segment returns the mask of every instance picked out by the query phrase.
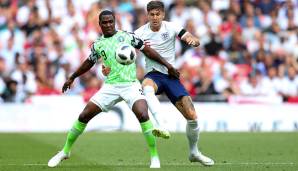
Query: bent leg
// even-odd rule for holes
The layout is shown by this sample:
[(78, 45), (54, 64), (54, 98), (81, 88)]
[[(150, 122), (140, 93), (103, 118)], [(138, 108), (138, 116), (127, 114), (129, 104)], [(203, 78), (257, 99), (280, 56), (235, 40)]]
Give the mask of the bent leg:
[(143, 134), (147, 143), (148, 144), (151, 158), (151, 163), (150, 167), (153, 168), (159, 168), (160, 166), (157, 149), (156, 144), (156, 140), (152, 133), (153, 127), (153, 125), (149, 118), (148, 113), (148, 107), (146, 101), (143, 99), (139, 99), (141, 100), (137, 100), (133, 105), (132, 110), (135, 114), (139, 121), (142, 129)]
[(88, 102), (88, 103), (84, 109), (80, 114), (78, 120), (76, 121), (75, 122), (72, 127), (68, 133), (67, 138), (65, 144), (63, 148), (63, 152), (66, 154), (68, 154), (69, 153), (71, 148), (78, 137), (83, 132), (86, 127), (87, 123), (95, 116), (102, 111), (99, 107), (92, 102)]
[(144, 96), (143, 93), (142, 89), (141, 84), (137, 83), (133, 83), (135, 84), (130, 85), (122, 91), (120, 95), (123, 100), (127, 103), (130, 108), (134, 113), (139, 121), (144, 135), (147, 143), (148, 144), (151, 157), (151, 167), (155, 168), (159, 167), (159, 162), (153, 162), (155, 161), (159, 161), (157, 151), (155, 138), (152, 134), (153, 125), (152, 124), (149, 118), (148, 113), (148, 106)]
[(158, 87), (156, 83), (151, 79), (146, 77), (142, 84), (145, 97), (148, 104), (149, 109), (152, 114), (155, 124), (155, 129), (153, 130), (153, 134), (158, 137), (163, 137), (161, 138), (169, 139), (170, 138), (170, 134), (163, 126), (163, 125), (165, 122), (165, 120), (162, 114), (161, 109), (161, 105), (158, 99), (155, 95), (158, 89)]
[(142, 83), (142, 85), (145, 97), (148, 104), (149, 109), (152, 114), (153, 117), (158, 127), (159, 125), (160, 127), (161, 122), (163, 122), (163, 118), (160, 116), (161, 114), (160, 110), (161, 108), (160, 102), (159, 101), (155, 94), (157, 92), (158, 88), (158, 87), (155, 82), (152, 79), (146, 78), (145, 79)]
[(91, 102), (89, 102), (81, 113), (78, 119), (73, 125), (71, 129), (68, 133), (66, 141), (62, 151), (59, 152), (53, 157), (49, 160), (48, 165), (50, 167), (55, 167), (62, 161), (69, 158), (70, 154), (71, 147), (72, 147), (74, 143), (82, 132), (83, 132), (86, 127), (87, 124), (94, 116), (102, 111), (100, 108), (93, 103)]

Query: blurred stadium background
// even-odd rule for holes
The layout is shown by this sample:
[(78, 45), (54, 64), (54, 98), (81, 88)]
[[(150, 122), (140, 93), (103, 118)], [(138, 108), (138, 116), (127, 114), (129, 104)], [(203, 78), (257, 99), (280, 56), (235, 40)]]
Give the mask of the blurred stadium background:
[[(167, 12), (166, 20), (172, 21), (184, 27), (190, 32), (200, 38), (201, 44), (200, 48), (191, 48), (177, 39), (176, 44), (177, 61), (176, 66), (181, 71), (181, 80), (192, 97), (199, 115), (202, 132), (218, 132), (243, 131), (247, 132), (272, 131), (291, 131), (291, 134), (276, 133), (276, 137), (284, 137), (280, 143), (297, 141), (298, 119), (298, 0), (164, 0)], [(101, 33), (98, 23), (98, 14), (101, 9), (110, 9), (116, 12), (117, 29), (132, 31), (147, 22), (145, 7), (148, 0), (26, 0), (0, 0), (0, 132), (64, 132), (68, 130), (85, 104), (94, 93), (101, 88), (104, 78), (101, 72), (100, 64), (78, 79), (71, 90), (65, 94), (61, 94), (61, 88), (68, 75), (74, 71), (89, 54), (89, 48), (91, 44)], [(110, 112), (94, 119), (88, 126), (87, 130), (140, 131), (139, 125), (133, 115), (125, 105), (121, 103)], [(173, 132), (184, 132), (185, 122), (181, 115), (168, 101), (166, 97), (160, 96), (164, 113), (166, 127)], [(140, 53), (137, 60), (138, 78), (142, 80), (144, 73), (144, 58)], [(0, 139), (11, 138), (18, 134), (1, 134)], [(287, 171), (297, 167), (297, 163), (287, 165)], [(40, 136), (28, 134), (27, 139), (37, 139)], [(246, 140), (251, 135), (243, 133), (238, 135)], [(207, 146), (205, 141), (206, 148), (216, 156), (216, 150)], [(215, 134), (202, 133), (203, 137), (214, 136)], [(5, 141), (0, 146), (4, 148), (10, 143)], [(0, 169), (6, 161), (0, 158)], [(287, 161), (298, 161), (296, 156)], [(60, 136), (59, 144), (63, 143), (63, 137)], [(229, 137), (234, 134), (223, 133)], [(251, 138), (253, 143), (259, 140)], [(217, 142), (225, 143), (222, 139)], [(226, 137), (219, 133), (219, 137)], [(54, 137), (59, 134), (50, 134)], [(217, 143), (216, 147), (221, 148)], [(49, 149), (54, 150), (53, 146)]]

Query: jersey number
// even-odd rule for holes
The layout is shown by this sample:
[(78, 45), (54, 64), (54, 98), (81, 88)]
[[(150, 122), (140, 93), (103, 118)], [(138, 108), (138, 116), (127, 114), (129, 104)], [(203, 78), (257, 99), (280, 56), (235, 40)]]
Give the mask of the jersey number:
[(104, 60), (107, 60), (107, 58), (106, 54), (104, 50), (103, 50), (100, 52), (102, 57), (103, 57)]
[(139, 92), (142, 94), (140, 95), (144, 95), (144, 93), (142, 89), (139, 89)]

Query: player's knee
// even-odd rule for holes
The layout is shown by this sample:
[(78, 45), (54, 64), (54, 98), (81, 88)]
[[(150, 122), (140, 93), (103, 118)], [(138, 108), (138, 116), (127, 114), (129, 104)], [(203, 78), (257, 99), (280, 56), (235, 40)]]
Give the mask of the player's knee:
[(86, 116), (86, 114), (85, 116), (82, 112), (79, 116), (78, 120), (83, 123), (88, 123), (89, 121), (89, 120)]
[(80, 114), (78, 119), (80, 122), (87, 123), (95, 116), (99, 113), (103, 111), (97, 106), (94, 103), (90, 102), (89, 102), (84, 109)]
[(196, 110), (186, 109), (185, 113), (186, 119), (191, 120), (196, 120), (197, 119), (197, 115), (195, 111)]
[(152, 91), (153, 88), (153, 93), (157, 91), (158, 87), (154, 81), (150, 79), (146, 78), (142, 83), (142, 87), (145, 92), (145, 88), (148, 87), (149, 87), (149, 91)]
[(149, 120), (149, 117), (147, 113), (143, 112), (144, 113), (139, 114), (137, 117), (140, 123), (145, 122)]
[(79, 115), (79, 116), (78, 120), (83, 123), (88, 123), (93, 117), (94, 116), (87, 113), (84, 111)]
[(154, 94), (154, 88), (151, 86), (147, 86), (147, 85), (143, 87), (144, 94), (146, 95), (150, 94)]
[(146, 100), (142, 99), (138, 100), (133, 104), (132, 110), (135, 114), (139, 121), (142, 122), (149, 120), (148, 111), (148, 106)]

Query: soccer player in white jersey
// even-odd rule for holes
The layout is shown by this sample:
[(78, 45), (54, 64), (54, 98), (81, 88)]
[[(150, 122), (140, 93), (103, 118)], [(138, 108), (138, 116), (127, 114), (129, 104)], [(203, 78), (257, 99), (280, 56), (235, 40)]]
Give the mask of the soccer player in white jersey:
[[(190, 152), (189, 153), (189, 160), (192, 162), (198, 162), (209, 166), (214, 165), (214, 161), (208, 157), (203, 155), (198, 149), (199, 129), (198, 120), (196, 112), (190, 96), (178, 78), (174, 78), (168, 75), (168, 69), (162, 65), (154, 61), (149, 58), (145, 58), (146, 64), (146, 74), (142, 83), (143, 89), (150, 110), (156, 121), (158, 120), (158, 116), (163, 114), (159, 111), (161, 105), (155, 94), (165, 93), (171, 101), (187, 120), (186, 133), (188, 139)], [(147, 12), (149, 23), (145, 24), (135, 31), (135, 34), (145, 41), (145, 44), (153, 48), (167, 61), (174, 66), (175, 60), (175, 39), (178, 37), (189, 45), (197, 48), (200, 44), (198, 39), (181, 27), (177, 26), (175, 23), (164, 21), (165, 14), (164, 5), (161, 1), (150, 1), (147, 5)], [(152, 132), (158, 136), (169, 136), (168, 131), (161, 127), (160, 132)]]
[(145, 45), (143, 41), (133, 34), (128, 33), (120, 30), (115, 30), (115, 16), (111, 11), (105, 10), (99, 14), (99, 24), (103, 32), (103, 36), (96, 40), (91, 47), (91, 55), (83, 63), (68, 79), (63, 85), (62, 92), (64, 92), (69, 89), (75, 79), (89, 70), (97, 62), (99, 58), (102, 58), (104, 65), (111, 68), (110, 73), (105, 81), (105, 83), (99, 91), (94, 95), (80, 114), (78, 119), (68, 133), (65, 144), (62, 150), (49, 160), (48, 165), (50, 167), (55, 167), (63, 160), (69, 158), (71, 148), (78, 137), (84, 130), (90, 120), (99, 113), (103, 111), (107, 111), (118, 102), (125, 100), (126, 102), (135, 114), (140, 123), (144, 135), (148, 145), (151, 159), (150, 168), (159, 168), (160, 164), (156, 146), (155, 138), (152, 133), (153, 127), (148, 115), (148, 107), (144, 96), (142, 92), (142, 88), (136, 77), (136, 66), (134, 63), (129, 65), (122, 65), (115, 60), (115, 52), (118, 46), (123, 43), (127, 43), (140, 50), (149, 57), (163, 65), (165, 65), (169, 72), (173, 77), (179, 77), (179, 72), (175, 69), (155, 51), (148, 46)]

